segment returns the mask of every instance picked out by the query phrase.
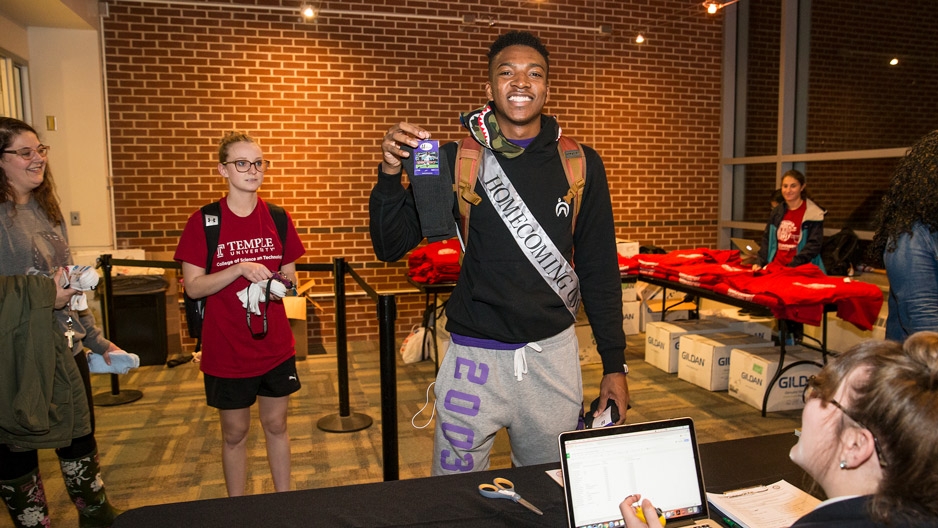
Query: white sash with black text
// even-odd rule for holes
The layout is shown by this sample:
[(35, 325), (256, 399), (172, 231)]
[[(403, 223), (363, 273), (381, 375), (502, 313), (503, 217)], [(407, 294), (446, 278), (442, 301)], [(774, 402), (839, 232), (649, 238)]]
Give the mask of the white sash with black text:
[(501, 168), (494, 154), (488, 149), (483, 149), (483, 162), (479, 177), (486, 194), (521, 250), (545, 281), (560, 298), (575, 318), (580, 304), (580, 294), (578, 278), (573, 268), (533, 216)]

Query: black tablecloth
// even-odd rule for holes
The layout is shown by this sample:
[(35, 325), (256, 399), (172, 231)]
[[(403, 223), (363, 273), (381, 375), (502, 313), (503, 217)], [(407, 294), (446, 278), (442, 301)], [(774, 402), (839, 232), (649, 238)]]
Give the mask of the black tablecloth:
[[(553, 464), (477, 473), (318, 489), (150, 506), (128, 511), (119, 517), (113, 527), (118, 528), (134, 528), (190, 526), (207, 528), (256, 527), (308, 528), (316, 526), (333, 527), (437, 526), (468, 527), (487, 527), (566, 526), (566, 516), (562, 489), (544, 471), (560, 466)], [(479, 494), (478, 485), (484, 482), (491, 483), (495, 476), (506, 477), (513, 481), (519, 494), (545, 513), (541, 517), (510, 500), (488, 499)]]
[[(277, 527), (346, 526), (351, 527), (428, 526), (483, 527), (567, 526), (562, 488), (548, 476), (546, 471), (558, 468), (558, 463), (451, 476), (416, 479), (231, 498), (214, 499), (143, 507), (125, 512), (113, 526), (117, 528), (136, 528), (190, 526), (212, 528), (251, 526)], [(701, 461), (708, 491), (718, 492), (785, 479), (796, 486), (805, 487), (809, 482), (802, 471), (789, 460), (788, 451), (797, 440), (792, 433), (700, 444)], [(545, 513), (541, 517), (512, 501), (483, 498), (478, 491), (478, 485), (499, 476), (512, 479), (519, 494)]]

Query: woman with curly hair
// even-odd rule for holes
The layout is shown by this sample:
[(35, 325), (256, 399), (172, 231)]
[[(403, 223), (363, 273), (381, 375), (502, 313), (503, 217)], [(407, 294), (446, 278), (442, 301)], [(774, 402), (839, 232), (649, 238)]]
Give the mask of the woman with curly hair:
[[(800, 437), (789, 453), (790, 459), (812, 477), (828, 498), (794, 523), (791, 528), (922, 528), (938, 526), (938, 424), (938, 332), (918, 332), (902, 343), (870, 339), (858, 344), (830, 360), (816, 377), (812, 377), (805, 388)], [(629, 495), (619, 507), (628, 528), (660, 528), (652, 502), (638, 495)], [(641, 507), (646, 523), (636, 516), (634, 507)]]
[[(75, 306), (72, 302), (59, 302), (58, 296), (68, 299), (81, 292), (61, 283), (62, 269), (73, 264), (67, 233), (48, 162), (50, 148), (40, 142), (37, 131), (27, 123), (13, 118), (0, 117), (0, 277), (26, 276), (33, 273), (55, 278), (58, 292), (56, 304), (48, 303), (50, 326), (24, 340), (30, 347), (14, 345), (0, 346), (0, 384), (3, 388), (0, 407), (10, 410), (27, 402), (40, 420), (46, 415), (57, 418), (56, 434), (50, 433), (51, 427), (20, 430), (8, 420), (0, 420), (0, 498), (6, 505), (14, 526), (49, 526), (49, 517), (36, 449), (55, 447), (68, 494), (78, 510), (80, 528), (109, 527), (120, 511), (111, 505), (104, 488), (94, 430), (94, 419), (89, 368), (85, 353), (86, 348), (110, 361), (109, 354), (120, 349), (104, 337), (90, 309)], [(78, 387), (77, 395), (66, 392), (66, 397), (40, 394), (40, 389), (51, 386), (66, 378)], [(12, 292), (22, 291), (12, 279), (3, 279), (4, 289), (0, 296), (4, 317), (16, 300)], [(63, 353), (71, 356), (73, 364), (53, 371), (49, 362), (58, 351), (52, 347), (53, 337), (61, 343)], [(8, 368), (14, 364), (30, 364), (46, 365), (25, 376), (21, 368)], [(45, 288), (47, 297), (56, 287), (49, 282)], [(13, 332), (4, 332), (3, 339), (13, 339)], [(36, 347), (34, 356), (27, 355)]]
[(881, 255), (889, 279), (888, 314), (886, 325), (886, 338), (901, 341), (911, 334), (923, 330), (938, 331), (938, 129), (920, 139), (900, 162), (884, 198), (870, 252), (878, 259)]

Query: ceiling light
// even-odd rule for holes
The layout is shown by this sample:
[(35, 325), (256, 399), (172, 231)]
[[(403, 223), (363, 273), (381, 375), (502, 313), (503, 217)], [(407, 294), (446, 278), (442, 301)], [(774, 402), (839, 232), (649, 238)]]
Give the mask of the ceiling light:
[(736, 3), (740, 0), (730, 0), (722, 3), (718, 3), (711, 0), (705, 0), (702, 4), (706, 9), (708, 14), (716, 14), (718, 10), (722, 9)]
[(304, 4), (301, 8), (300, 13), (304, 21), (309, 22), (315, 20), (319, 14), (319, 10), (309, 4)]

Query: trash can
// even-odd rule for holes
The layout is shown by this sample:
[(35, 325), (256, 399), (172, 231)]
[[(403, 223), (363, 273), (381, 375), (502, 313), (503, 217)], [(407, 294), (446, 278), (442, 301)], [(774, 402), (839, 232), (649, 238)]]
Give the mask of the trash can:
[(295, 339), (295, 354), (296, 360), (306, 360), (308, 353), (308, 337), (307, 339), (308, 326), (307, 321), (306, 296), (289, 296), (282, 299), (293, 335)]
[(111, 326), (111, 340), (124, 350), (139, 355), (141, 365), (165, 365), (168, 355), (166, 313), (166, 291), (169, 285), (163, 275), (118, 275), (113, 278), (112, 284), (113, 292), (112, 296), (114, 320)]

